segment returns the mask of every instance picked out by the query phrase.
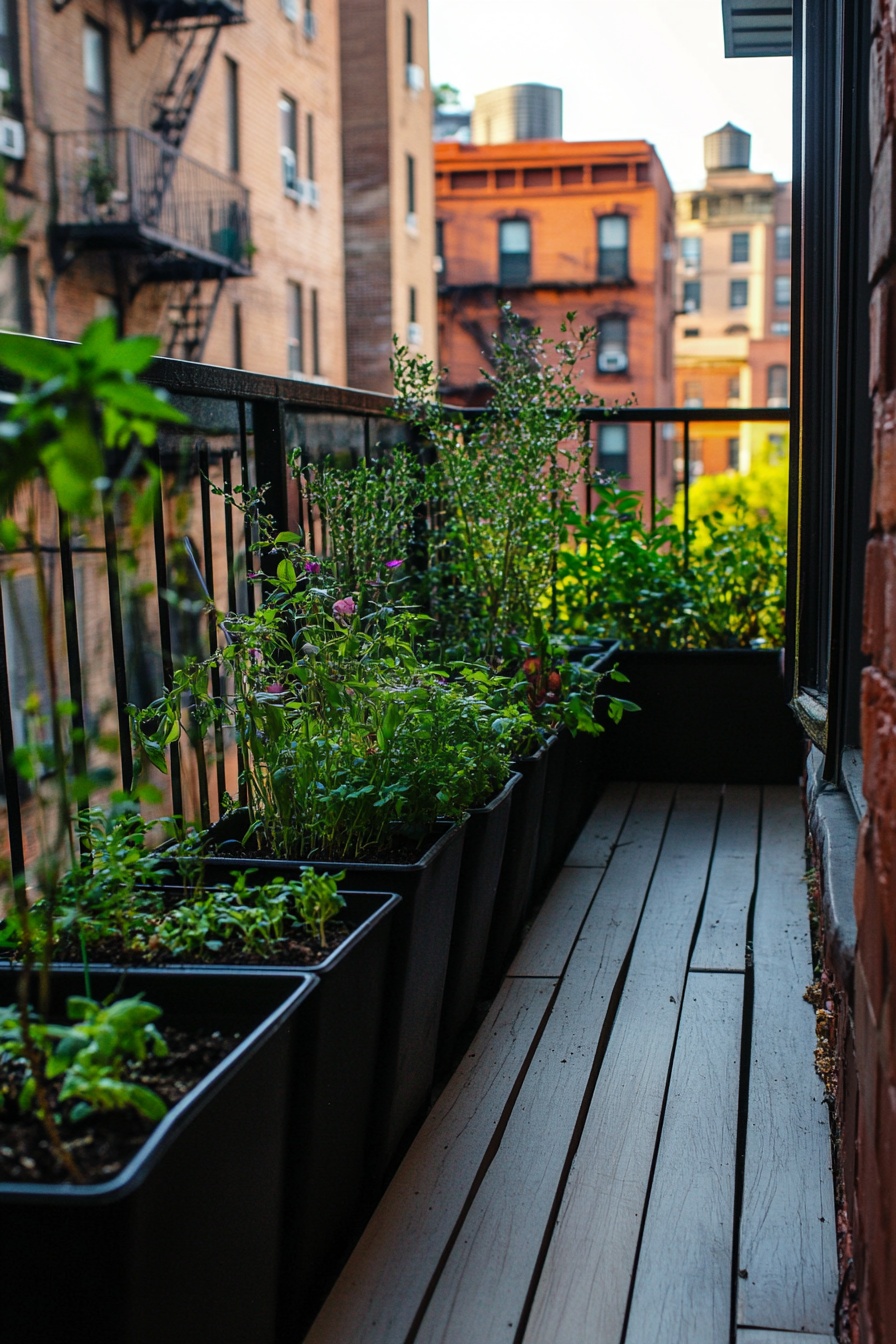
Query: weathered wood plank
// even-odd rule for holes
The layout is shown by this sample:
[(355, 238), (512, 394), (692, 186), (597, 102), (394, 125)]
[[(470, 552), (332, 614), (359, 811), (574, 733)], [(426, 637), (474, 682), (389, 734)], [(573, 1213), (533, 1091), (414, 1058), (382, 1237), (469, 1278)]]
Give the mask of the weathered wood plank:
[(707, 786), (679, 790), (638, 936), (603, 1065), (569, 1177), (525, 1333), (525, 1344), (618, 1344), (621, 1337), (676, 1032), (690, 946), (708, 874), (720, 791)]
[(464, 1060), (427, 1119), (305, 1340), (305, 1344), (392, 1344), (405, 1339), (498, 1129), (550, 1002), (556, 981), (528, 979), (505, 982)]
[(759, 828), (760, 790), (758, 786), (726, 786), (725, 793), (701, 927), (691, 963), (692, 970), (726, 970), (743, 972), (745, 968), (748, 914), (755, 883)]
[(626, 1336), (639, 1344), (728, 1344), (731, 1321), (737, 1128), (744, 979), (740, 974), (691, 974), (687, 978), (664, 1120), (646, 1215)]
[(607, 785), (565, 860), (564, 867), (606, 867), (635, 794), (637, 786), (634, 782), (614, 782)]
[(814, 1013), (802, 994), (813, 976), (804, 871), (805, 828), (799, 790), (781, 786), (764, 789), (760, 859), (754, 922), (754, 1001), (743, 1203), (739, 1258), (747, 1277), (739, 1282), (738, 1323), (749, 1327), (826, 1334), (831, 1332), (838, 1284), (829, 1120), (823, 1101), (823, 1086), (814, 1069)]
[(736, 1333), (736, 1344), (838, 1344), (835, 1336), (828, 1334), (823, 1334), (770, 1330), (758, 1330), (739, 1328)]
[[(592, 905), (498, 1151), (478, 1191), (444, 1267), (414, 1344), (463, 1344), (512, 1338), (520, 1323), (560, 1188), (614, 994), (645, 897), (645, 884), (612, 883), (621, 847), (613, 856), (599, 898)], [(718, 803), (717, 791), (681, 790), (670, 819), (634, 953), (645, 942), (641, 965), (652, 968), (641, 984), (641, 1019), (656, 1015), (657, 994), (644, 1003), (645, 980), (655, 981), (657, 966), (671, 959), (680, 969), (673, 996), (680, 996), (688, 950), (707, 874)], [(617, 1128), (628, 1129), (641, 1102), (616, 1111)], [(674, 1020), (678, 1011), (664, 980), (665, 1016)], [(671, 1042), (664, 1044), (663, 1080), (668, 1066)], [(578, 1269), (581, 1248), (574, 1246), (570, 1259)], [(576, 1332), (576, 1344), (589, 1336)]]
[(642, 785), (625, 821), (606, 870), (594, 867), (563, 868), (537, 916), (508, 973), (513, 976), (562, 974), (599, 884), (600, 888), (599, 903), (612, 898), (612, 892), (622, 884), (634, 885), (645, 893), (658, 855), (664, 827), (674, 795), (673, 786), (666, 784)]

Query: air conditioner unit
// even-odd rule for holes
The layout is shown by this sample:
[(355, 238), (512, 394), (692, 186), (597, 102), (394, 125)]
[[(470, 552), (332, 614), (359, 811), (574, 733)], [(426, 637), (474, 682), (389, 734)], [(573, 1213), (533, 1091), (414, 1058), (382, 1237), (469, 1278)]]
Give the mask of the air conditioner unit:
[(605, 373), (620, 373), (626, 371), (628, 367), (628, 358), (627, 353), (621, 350), (608, 350), (599, 353), (597, 359), (598, 371)]
[(298, 15), (297, 0), (280, 0), (281, 9), (287, 19), (291, 22), (295, 23), (298, 19)]
[(302, 184), (303, 190), (303, 198), (308, 205), (314, 208), (318, 208), (320, 203), (318, 182), (310, 179), (305, 179)]
[(422, 346), (423, 342), (423, 332), (421, 324), (414, 322), (409, 322), (407, 330), (407, 338), (409, 346)]
[(771, 409), (780, 409), (789, 407), (789, 399), (786, 397), (769, 397), (767, 400), (767, 407)]
[(682, 404), (684, 408), (699, 409), (703, 408), (703, 402), (702, 398), (697, 397), (685, 398)]
[(436, 255), (433, 260), (433, 269), (436, 274), (442, 274), (444, 271), (444, 259), (441, 255)]
[(406, 66), (406, 85), (413, 92), (417, 93), (422, 91), (425, 87), (425, 73), (422, 67), (416, 64), (408, 63)]
[(22, 123), (6, 117), (0, 117), (0, 155), (10, 159), (21, 160), (25, 158), (26, 143), (24, 127)]
[(419, 232), (418, 219), (417, 214), (409, 212), (406, 216), (406, 227), (407, 231), (413, 234), (417, 234)]
[(686, 313), (698, 311), (698, 305), (696, 300), (692, 299), (688, 299), (684, 301), (683, 310)]
[(8, 93), (11, 88), (11, 78), (10, 71), (6, 68), (0, 65), (0, 93)]
[(311, 10), (306, 8), (303, 20), (303, 29), (305, 38), (309, 41), (315, 40), (317, 33), (317, 27), (316, 16)]
[(790, 323), (786, 321), (771, 322), (771, 333), (777, 335), (790, 335)]

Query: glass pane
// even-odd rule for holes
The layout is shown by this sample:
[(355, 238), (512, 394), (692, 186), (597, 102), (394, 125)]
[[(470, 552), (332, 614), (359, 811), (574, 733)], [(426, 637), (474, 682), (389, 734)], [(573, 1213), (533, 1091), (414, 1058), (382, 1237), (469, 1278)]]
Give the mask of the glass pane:
[(616, 215), (602, 217), (599, 222), (599, 247), (604, 248), (626, 248), (628, 243), (628, 219), (624, 216)]
[(105, 49), (104, 32), (88, 23), (83, 30), (83, 62), (85, 90), (104, 99), (106, 94)]
[(500, 228), (500, 251), (504, 253), (519, 254), (528, 253), (530, 249), (530, 227), (528, 221), (522, 220), (501, 221)]

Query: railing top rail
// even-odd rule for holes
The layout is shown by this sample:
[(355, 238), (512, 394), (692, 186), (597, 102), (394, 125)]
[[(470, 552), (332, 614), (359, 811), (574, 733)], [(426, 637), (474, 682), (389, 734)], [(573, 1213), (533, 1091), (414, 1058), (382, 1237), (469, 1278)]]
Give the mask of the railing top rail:
[(70, 129), (48, 132), (54, 139), (75, 138), (79, 137), (104, 138), (120, 135), (149, 142), (155, 149), (162, 151), (195, 168), (202, 173), (217, 180), (232, 194), (240, 196), (248, 202), (249, 189), (228, 174), (171, 146), (159, 136), (142, 128), (130, 126), (116, 126), (118, 127)]

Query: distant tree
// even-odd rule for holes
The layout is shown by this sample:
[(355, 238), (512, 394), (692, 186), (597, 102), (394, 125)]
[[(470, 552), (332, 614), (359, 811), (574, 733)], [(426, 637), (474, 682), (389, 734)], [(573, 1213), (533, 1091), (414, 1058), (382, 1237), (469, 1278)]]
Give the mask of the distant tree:
[(460, 101), (460, 92), (458, 88), (448, 83), (441, 83), (433, 89), (434, 106), (438, 109), (458, 108)]

